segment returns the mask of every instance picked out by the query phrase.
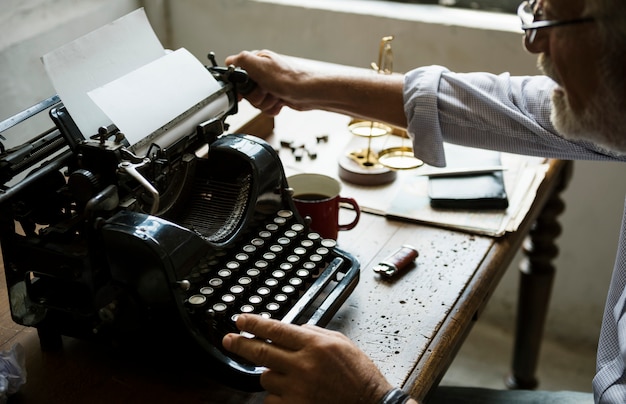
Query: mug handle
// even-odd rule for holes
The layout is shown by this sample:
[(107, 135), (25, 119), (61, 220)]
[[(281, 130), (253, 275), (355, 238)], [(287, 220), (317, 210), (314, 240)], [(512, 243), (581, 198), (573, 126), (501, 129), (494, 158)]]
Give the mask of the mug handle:
[(339, 200), (340, 203), (345, 203), (351, 206), (356, 214), (352, 222), (345, 224), (339, 224), (338, 227), (339, 230), (349, 230), (354, 228), (358, 224), (360, 217), (361, 212), (360, 208), (355, 199), (347, 197), (341, 197), (340, 195)]

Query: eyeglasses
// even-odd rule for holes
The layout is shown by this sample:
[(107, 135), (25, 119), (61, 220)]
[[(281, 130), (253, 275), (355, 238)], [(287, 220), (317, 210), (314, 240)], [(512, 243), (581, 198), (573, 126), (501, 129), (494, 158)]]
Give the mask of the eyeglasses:
[(522, 30), (524, 30), (527, 38), (528, 44), (532, 44), (536, 36), (538, 30), (544, 28), (559, 26), (574, 24), (585, 23), (594, 21), (594, 17), (585, 17), (568, 20), (542, 20), (543, 14), (543, 9), (537, 0), (532, 0), (528, 1), (523, 1), (518, 8), (517, 13), (522, 23)]

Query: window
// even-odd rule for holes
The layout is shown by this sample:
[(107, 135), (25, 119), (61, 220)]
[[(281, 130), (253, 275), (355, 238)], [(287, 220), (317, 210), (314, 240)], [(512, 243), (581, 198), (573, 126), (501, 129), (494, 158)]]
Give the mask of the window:
[(408, 3), (435, 4), (439, 4), (451, 7), (455, 7), (475, 9), (491, 11), (497, 11), (511, 13), (515, 13), (521, 1), (522, 0), (391, 0), (394, 1)]

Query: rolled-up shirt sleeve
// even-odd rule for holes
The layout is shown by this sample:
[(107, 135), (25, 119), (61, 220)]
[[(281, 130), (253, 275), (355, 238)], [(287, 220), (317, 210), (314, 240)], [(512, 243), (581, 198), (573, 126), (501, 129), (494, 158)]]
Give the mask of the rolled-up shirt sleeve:
[(546, 76), (512, 76), (506, 72), (498, 75), (483, 72), (469, 73), (454, 73), (442, 66), (429, 66), (416, 69), (405, 74), (404, 89), (404, 104), (407, 121), (407, 131), (412, 139), (415, 155), (428, 164), (439, 167), (446, 165), (443, 142), (447, 142), (513, 153), (563, 159), (586, 159), (593, 160), (616, 159), (590, 142), (566, 140), (558, 133), (550, 121), (551, 96), (556, 84)]

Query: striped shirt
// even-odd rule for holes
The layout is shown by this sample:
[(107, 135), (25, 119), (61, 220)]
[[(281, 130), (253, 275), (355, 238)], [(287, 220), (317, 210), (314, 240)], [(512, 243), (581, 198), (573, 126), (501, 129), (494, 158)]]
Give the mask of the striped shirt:
[[(412, 138), (415, 154), (427, 164), (440, 167), (446, 164), (443, 146), (443, 141), (464, 145), (513, 153), (569, 160), (589, 160), (626, 161), (626, 155), (607, 151), (591, 142), (567, 140), (557, 133), (550, 120), (551, 95), (556, 83), (544, 76), (512, 76), (507, 73), (497, 75), (486, 73), (454, 73), (441, 66), (429, 66), (410, 71), (405, 75), (404, 92), (404, 102), (409, 134)], [(625, 206), (617, 255), (605, 308), (597, 356), (597, 369), (592, 383), (596, 403), (626, 403), (626, 210)]]

